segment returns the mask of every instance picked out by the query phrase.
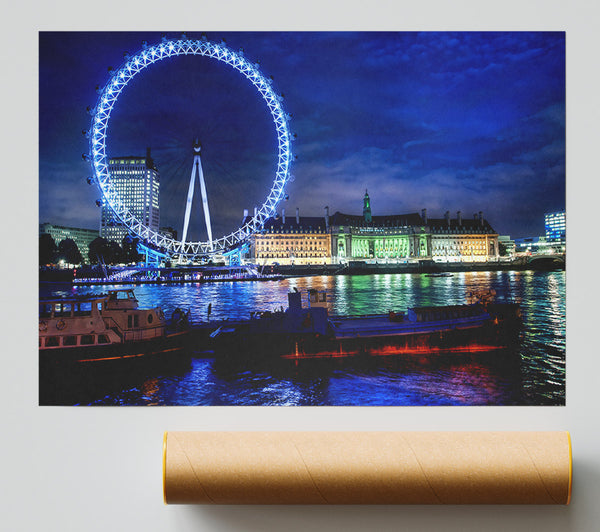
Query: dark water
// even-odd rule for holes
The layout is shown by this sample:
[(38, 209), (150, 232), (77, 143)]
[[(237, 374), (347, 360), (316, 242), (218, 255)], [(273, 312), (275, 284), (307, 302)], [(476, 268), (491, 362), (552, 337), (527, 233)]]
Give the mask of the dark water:
[[(331, 314), (362, 314), (405, 309), (409, 306), (464, 304), (466, 292), (494, 288), (497, 293), (497, 301), (512, 300), (521, 304), (524, 315), (524, 329), (519, 348), (515, 351), (499, 351), (480, 354), (420, 356), (389, 356), (364, 360), (350, 359), (259, 362), (250, 360), (232, 366), (199, 351), (178, 362), (154, 367), (125, 367), (117, 373), (112, 369), (97, 374), (66, 377), (55, 397), (41, 397), (41, 403), (120, 405), (560, 405), (565, 403), (565, 272), (469, 272), (454, 274), (450, 277), (429, 277), (419, 274), (385, 274), (379, 275), (296, 278), (282, 281), (136, 286), (135, 291), (141, 306), (161, 306), (168, 317), (176, 307), (190, 308), (192, 321), (206, 320), (208, 303), (212, 303), (211, 319), (248, 317), (251, 311), (259, 309), (270, 310), (287, 306), (287, 293), (295, 287), (325, 289), (333, 296), (330, 310)], [(45, 285), (40, 287), (40, 296), (106, 291), (109, 287), (72, 287)]]

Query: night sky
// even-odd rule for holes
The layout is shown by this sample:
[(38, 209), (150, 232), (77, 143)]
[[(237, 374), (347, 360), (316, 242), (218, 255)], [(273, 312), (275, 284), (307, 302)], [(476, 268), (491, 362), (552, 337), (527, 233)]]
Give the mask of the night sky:
[[(284, 94), (284, 109), (293, 116), (289, 129), (298, 136), (292, 147), (297, 158), (292, 167), (293, 181), (286, 190), (290, 199), (280, 205), (292, 217), (299, 206), (301, 215), (322, 215), (327, 204), (331, 212), (362, 213), (362, 197), (368, 188), (374, 215), (413, 213), (427, 207), (428, 216), (441, 218), (448, 209), (454, 218), (459, 209), (465, 218), (480, 210), (498, 233), (516, 238), (544, 234), (543, 213), (565, 209), (565, 33), (310, 33), (225, 33), (207, 32), (210, 41), (225, 40), (234, 51), (243, 48), (246, 58), (260, 63), (263, 74), (273, 76), (275, 91)], [(154, 64), (135, 77), (121, 95), (110, 118), (108, 156), (143, 155), (150, 146), (161, 177), (161, 224), (181, 229), (193, 157), (191, 148), (194, 138), (199, 137), (215, 238), (238, 227), (244, 210), (262, 204), (271, 185), (277, 160), (276, 137), (268, 108), (248, 80), (227, 65), (203, 57), (179, 57)], [(125, 51), (136, 54), (145, 38), (150, 44), (160, 41), (160, 33), (40, 33), (39, 39), (40, 100), (39, 105), (39, 158), (40, 222), (92, 228), (99, 228), (98, 189), (85, 183), (92, 170), (80, 155), (88, 152), (88, 140), (80, 133), (91, 126), (86, 106), (95, 106), (97, 85), (107, 82), (107, 67), (119, 67)], [(198, 186), (189, 238), (205, 239)], [(188, 33), (188, 38), (200, 38), (201, 33)]]

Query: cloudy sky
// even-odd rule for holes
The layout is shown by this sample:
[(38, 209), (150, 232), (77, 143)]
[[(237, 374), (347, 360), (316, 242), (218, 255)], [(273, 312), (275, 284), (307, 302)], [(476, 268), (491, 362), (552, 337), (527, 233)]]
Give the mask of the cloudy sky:
[[(293, 215), (297, 206), (303, 215), (321, 215), (326, 204), (332, 212), (361, 213), (363, 192), (368, 188), (374, 215), (412, 213), (427, 207), (429, 217), (442, 217), (447, 210), (469, 216), (480, 210), (499, 233), (519, 237), (543, 234), (543, 214), (565, 208), (565, 33), (310, 33), (207, 33), (209, 40), (225, 42), (259, 65), (264, 74), (273, 76), (276, 91), (284, 94), (284, 107), (292, 116), (290, 130), (298, 136), (292, 147), (297, 159), (292, 168), (294, 180), (288, 187), (289, 200), (280, 206)], [(266, 106), (250, 83), (226, 65), (203, 57), (179, 57), (154, 64), (135, 77), (120, 97), (111, 116), (107, 147), (109, 156), (144, 154), (150, 146), (161, 175), (161, 225), (171, 225), (181, 232), (186, 195), (192, 166), (192, 141), (198, 136), (202, 144), (202, 159), (215, 237), (237, 228), (244, 208), (251, 210), (264, 201), (272, 182), (277, 155), (275, 130)], [(39, 33), (40, 106), (39, 137), (40, 222), (95, 228), (99, 226), (98, 189), (85, 183), (91, 169), (80, 157), (89, 150), (81, 131), (89, 128), (91, 118), (84, 109), (96, 103), (96, 86), (106, 83), (108, 66), (119, 67), (125, 51), (136, 53), (145, 39), (151, 44), (160, 40), (160, 33)], [(206, 238), (199, 196), (195, 203), (190, 238)], [(201, 33), (188, 33), (188, 38), (200, 38)]]

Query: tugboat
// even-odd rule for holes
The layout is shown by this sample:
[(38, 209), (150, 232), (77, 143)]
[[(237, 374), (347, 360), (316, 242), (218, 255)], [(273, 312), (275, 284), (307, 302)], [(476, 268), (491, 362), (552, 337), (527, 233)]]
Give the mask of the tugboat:
[(211, 335), (215, 352), (221, 356), (279, 356), (285, 358), (308, 358), (418, 354), (481, 352), (508, 348), (518, 340), (521, 323), (520, 307), (515, 303), (497, 303), (493, 301), (495, 293), (470, 294), (468, 304), (409, 308), (403, 312), (355, 316), (328, 316), (329, 295), (324, 291), (309, 290), (307, 300), (307, 306), (303, 306), (300, 291), (288, 294), (289, 308), (283, 311), (256, 313), (249, 320), (219, 327)]
[(39, 347), (40, 365), (68, 363), (93, 363), (151, 357), (159, 355), (171, 355), (184, 349), (189, 336), (188, 313), (177, 308), (168, 323), (161, 308), (141, 309), (132, 289), (110, 290), (107, 294), (39, 301)]

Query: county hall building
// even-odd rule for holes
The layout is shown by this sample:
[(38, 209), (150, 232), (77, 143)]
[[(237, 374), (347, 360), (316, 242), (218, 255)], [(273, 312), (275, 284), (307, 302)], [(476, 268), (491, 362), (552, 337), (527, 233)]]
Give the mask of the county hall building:
[(431, 260), (438, 262), (484, 262), (498, 259), (498, 235), (480, 212), (469, 218), (463, 218), (460, 210), (453, 219), (448, 210), (442, 219), (428, 218), (426, 208), (419, 213), (372, 216), (369, 194), (365, 191), (362, 216), (337, 212), (330, 217), (328, 206), (323, 217), (301, 217), (297, 208), (295, 217), (286, 217), (285, 211), (265, 222), (263, 231), (253, 236), (251, 242), (251, 259), (260, 266), (273, 264), (290, 265), (346, 264), (351, 261), (398, 263)]

